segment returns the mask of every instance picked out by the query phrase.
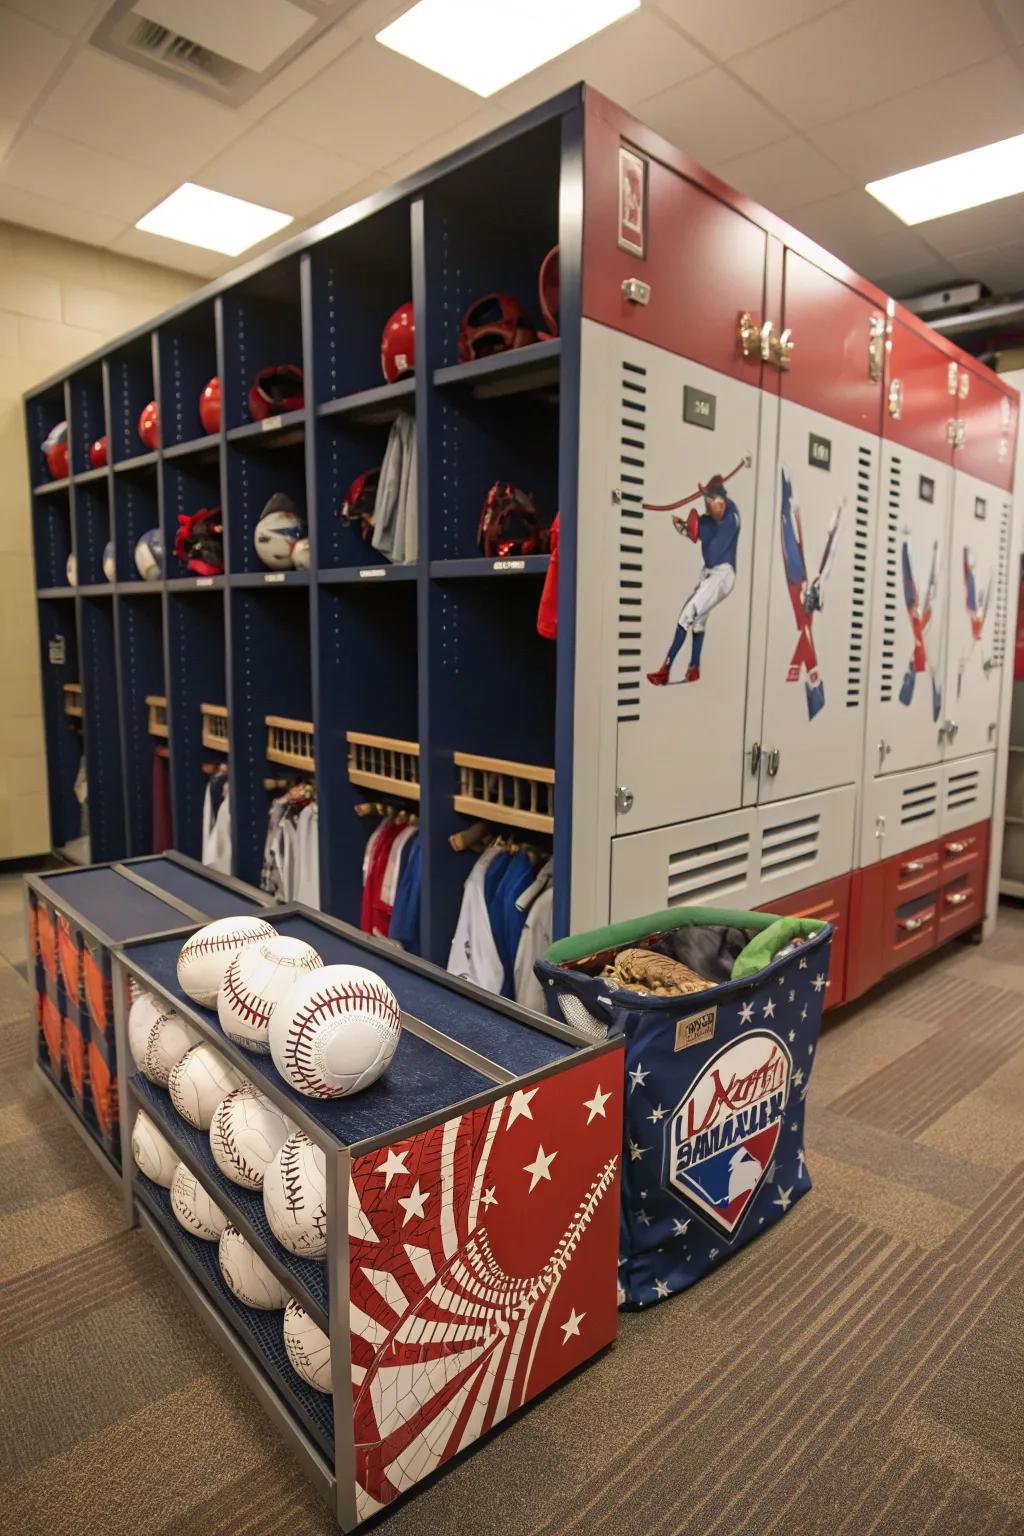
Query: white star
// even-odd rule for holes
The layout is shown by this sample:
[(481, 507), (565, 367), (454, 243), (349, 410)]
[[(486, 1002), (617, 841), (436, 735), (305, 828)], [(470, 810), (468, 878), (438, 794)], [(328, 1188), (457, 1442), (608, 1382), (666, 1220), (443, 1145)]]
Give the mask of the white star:
[(786, 979), (784, 975), (780, 973), (777, 979), (779, 985), (784, 985)]
[(825, 987), (826, 983), (825, 977), (823, 973), (818, 973), (815, 977), (813, 984), (815, 991), (819, 993)]
[(524, 1166), (524, 1171), (531, 1173), (531, 1182), (528, 1191), (532, 1193), (540, 1179), (551, 1181), (550, 1166), (558, 1153), (545, 1154), (542, 1145), (539, 1145), (537, 1153), (533, 1163)]
[(805, 1155), (803, 1149), (799, 1148), (797, 1156), (799, 1177), (805, 1177)]
[(481, 1204), (485, 1207), (489, 1207), (498, 1203), (494, 1188), (493, 1186), (486, 1190), (481, 1198)]
[(759, 1218), (759, 1225), (763, 1225), (764, 1223), (764, 1218)]
[(402, 1206), (406, 1213), (403, 1219), (403, 1226), (413, 1217), (423, 1218), (425, 1211), (425, 1203), (430, 1196), (430, 1192), (422, 1191), (418, 1179), (409, 1196), (400, 1198), (397, 1203)]
[(656, 1295), (661, 1299), (668, 1297), (671, 1293), (669, 1288), (665, 1282), (660, 1278), (655, 1281), (654, 1288)]
[(788, 996), (788, 1001), (791, 1005), (795, 1000), (795, 989), (790, 989)]
[(399, 1174), (408, 1175), (409, 1171), (406, 1166), (407, 1151), (396, 1153), (394, 1147), (389, 1147), (386, 1158), (377, 1165), (376, 1172), (385, 1174), (385, 1189), (389, 1187), (392, 1178)]
[(637, 1218), (642, 1225), (651, 1226), (651, 1217), (644, 1210), (640, 1210), (637, 1214)]
[(645, 1072), (642, 1068), (642, 1064), (638, 1062), (637, 1068), (632, 1070), (628, 1074), (631, 1084), (630, 1093), (637, 1086), (642, 1086), (649, 1075), (649, 1070)]
[(775, 1005), (773, 1000), (770, 997), (766, 1002), (763, 1009), (763, 1017), (774, 1017)]
[(753, 1004), (749, 1002), (742, 1005), (740, 1012), (740, 1023), (743, 1024), (750, 1022), (753, 1014)]
[(653, 1109), (651, 1114), (647, 1117), (650, 1122), (655, 1123), (659, 1122), (665, 1116), (665, 1111), (660, 1104)]
[(808, 1009), (805, 1004), (801, 1013), (801, 1019), (806, 1020), (808, 1013)]
[(806, 958), (801, 958), (799, 961), (799, 969), (803, 970), (807, 968), (807, 962)]
[(641, 1146), (629, 1138), (628, 1142), (631, 1160), (635, 1161), (642, 1157), (649, 1149)]
[(795, 1030), (790, 1030), (788, 1034), (788, 1039), (791, 1044), (795, 1041)]
[(648, 1194), (648, 1190), (640, 1190), (640, 1199), (646, 1199)]
[(606, 1118), (606, 1105), (611, 1096), (610, 1091), (604, 1092), (598, 1084), (592, 1099), (583, 1102), (583, 1106), (589, 1110), (587, 1125), (591, 1123), (596, 1116)]
[(573, 1336), (579, 1337), (581, 1324), (587, 1313), (577, 1313), (573, 1307), (566, 1322), (559, 1326), (563, 1332), (563, 1346)]
[(506, 1129), (510, 1128), (517, 1118), (524, 1117), (532, 1120), (531, 1101), (538, 1091), (538, 1087), (527, 1091), (519, 1090), (515, 1091), (509, 1101), (509, 1110), (506, 1122)]
[(674, 1236), (684, 1236), (690, 1224), (690, 1218), (683, 1222), (677, 1219), (673, 1219)]
[(792, 1189), (784, 1190), (781, 1185), (777, 1185), (779, 1197), (771, 1203), (778, 1206), (784, 1211), (788, 1210), (791, 1203)]
[(719, 1251), (717, 1247), (711, 1249), (709, 1253), (709, 1259), (714, 1260), (718, 1255)]
[(798, 1129), (798, 1125), (795, 1121), (791, 1123), (790, 1130), (795, 1133)]
[(808, 1054), (813, 1056), (814, 1050), (814, 1044), (812, 1043), (808, 1045)]
[(801, 1069), (797, 1069), (793, 1074), (792, 1079), (793, 1085), (797, 1087), (801, 1086), (804, 1080), (804, 1075)]

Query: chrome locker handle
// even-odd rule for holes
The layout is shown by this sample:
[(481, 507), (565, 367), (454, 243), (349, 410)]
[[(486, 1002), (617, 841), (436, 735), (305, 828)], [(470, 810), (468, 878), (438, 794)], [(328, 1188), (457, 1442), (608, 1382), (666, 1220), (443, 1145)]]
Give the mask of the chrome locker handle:
[(944, 848), (946, 853), (952, 856), (963, 854), (968, 850), (968, 843), (961, 841), (955, 841), (944, 844)]
[(749, 752), (750, 766), (750, 771), (752, 775), (757, 775), (761, 762), (762, 750), (760, 742), (756, 742), (751, 745)]
[(974, 893), (969, 889), (964, 891), (947, 893), (945, 899), (948, 905), (954, 907), (961, 906), (969, 901)]
[(768, 751), (766, 762), (767, 772), (770, 777), (775, 777), (779, 769), (781, 757), (780, 750), (776, 748), (773, 748)]
[(902, 866), (902, 875), (907, 876), (916, 875), (923, 872), (926, 866), (922, 860), (911, 860)]

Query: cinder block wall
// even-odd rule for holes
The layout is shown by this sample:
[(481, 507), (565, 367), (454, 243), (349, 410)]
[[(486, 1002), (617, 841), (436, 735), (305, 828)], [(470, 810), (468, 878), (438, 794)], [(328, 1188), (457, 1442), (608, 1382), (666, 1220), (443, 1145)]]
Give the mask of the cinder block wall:
[(31, 539), (28, 476), (21, 393), (121, 333), (146, 321), (194, 291), (199, 279), (26, 228), (0, 222), (0, 860), (28, 857), (46, 851), (50, 846)]

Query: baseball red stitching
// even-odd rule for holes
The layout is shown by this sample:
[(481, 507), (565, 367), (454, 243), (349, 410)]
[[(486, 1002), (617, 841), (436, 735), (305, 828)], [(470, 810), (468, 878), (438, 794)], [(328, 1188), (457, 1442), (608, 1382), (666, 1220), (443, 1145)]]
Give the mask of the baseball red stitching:
[(211, 1143), (216, 1136), (221, 1151), (247, 1181), (259, 1188), (260, 1178), (258, 1171), (249, 1164), (238, 1148), (233, 1132), (228, 1123), (228, 1115), (219, 1113), (240, 1090), (236, 1090), (223, 1100), (211, 1126)]
[(272, 936), (265, 931), (265, 926), (252, 930), (241, 930), (229, 935), (225, 934), (204, 937), (198, 933), (185, 943), (178, 962), (200, 955), (229, 948), (240, 948), (242, 944)]
[(240, 989), (237, 983), (239, 963), (237, 954), (229, 965), (225, 974), (225, 986), (233, 1004), (248, 1022), (256, 1028), (264, 1030), (268, 1028), (273, 1005), (260, 998), (256, 992)]
[(373, 1005), (384, 1011), (394, 1030), (400, 1027), (400, 1009), (389, 988), (382, 983), (359, 984), (332, 987), (312, 996), (304, 1010), (293, 1015), (283, 1055), (286, 1065), (305, 1086), (305, 1090), (313, 1096), (334, 1097), (336, 1091), (313, 1070), (313, 1042), (316, 1031), (314, 1027), (325, 1017), (336, 1017), (348, 1007), (361, 1007), (372, 1012)]

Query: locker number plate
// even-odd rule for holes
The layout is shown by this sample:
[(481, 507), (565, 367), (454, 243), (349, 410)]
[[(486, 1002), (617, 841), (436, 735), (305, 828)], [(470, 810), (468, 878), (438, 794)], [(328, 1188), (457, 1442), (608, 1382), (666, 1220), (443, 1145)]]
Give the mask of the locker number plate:
[(711, 430), (715, 429), (716, 407), (716, 397), (708, 392), (688, 385), (684, 386), (683, 417), (684, 422)]
[(808, 461), (811, 466), (830, 471), (831, 463), (831, 441), (811, 432), (809, 436)]

